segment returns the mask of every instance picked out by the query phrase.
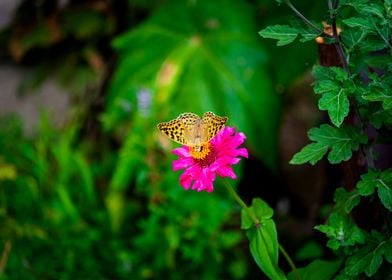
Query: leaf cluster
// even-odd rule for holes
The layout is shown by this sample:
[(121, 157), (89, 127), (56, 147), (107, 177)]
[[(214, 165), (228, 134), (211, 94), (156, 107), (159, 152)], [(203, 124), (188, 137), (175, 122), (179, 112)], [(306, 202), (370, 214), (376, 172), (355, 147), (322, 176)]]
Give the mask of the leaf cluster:
[[(366, 0), (356, 1), (346, 0), (344, 1), (329, 1), (329, 17), (324, 25), (328, 28), (318, 29), (317, 25), (307, 19), (294, 8), (290, 1), (285, 1), (307, 28), (296, 25), (281, 25), (269, 26), (258, 33), (265, 38), (276, 39), (278, 47), (291, 43), (298, 37), (302, 43), (317, 36), (324, 39), (324, 43), (334, 45), (341, 63), (335, 67), (314, 66), (312, 72), (314, 79), (314, 91), (318, 98), (318, 107), (327, 113), (331, 124), (323, 124), (309, 130), (308, 137), (312, 142), (295, 154), (290, 163), (295, 164), (309, 163), (314, 165), (326, 156), (330, 164), (338, 164), (351, 159), (356, 152), (364, 164), (358, 167), (365, 170), (353, 190), (348, 191), (343, 188), (336, 189), (333, 208), (326, 223), (315, 227), (326, 235), (328, 239), (327, 246), (340, 255), (343, 267), (336, 266), (334, 271), (341, 271), (335, 275), (336, 279), (353, 279), (364, 275), (381, 279), (386, 275), (391, 275), (391, 224), (390, 220), (392, 196), (391, 168), (378, 165), (377, 144), (390, 144), (392, 107), (392, 81), (391, 77), (392, 63), (392, 12), (392, 1), (370, 1)], [(357, 221), (356, 211), (370, 201), (378, 206), (382, 218), (381, 223), (377, 228), (362, 228)], [(316, 262), (307, 266), (301, 273), (310, 272), (316, 266)]]

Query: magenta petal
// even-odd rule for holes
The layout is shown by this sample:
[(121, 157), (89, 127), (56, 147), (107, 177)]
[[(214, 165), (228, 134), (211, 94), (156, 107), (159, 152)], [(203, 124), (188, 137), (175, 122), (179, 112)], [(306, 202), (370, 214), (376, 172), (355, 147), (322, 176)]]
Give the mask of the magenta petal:
[(180, 177), (180, 185), (183, 186), (184, 189), (187, 190), (189, 189), (194, 179), (192, 177), (189, 173), (184, 172)]
[(194, 160), (191, 158), (181, 158), (183, 159), (174, 160), (172, 164), (173, 164), (173, 170), (176, 171), (182, 169), (184, 169), (194, 164)]
[(173, 149), (172, 153), (180, 157), (191, 157), (189, 152), (189, 148), (185, 146), (182, 147)]
[(231, 166), (224, 166), (226, 167), (222, 167), (218, 170), (217, 171), (218, 175), (220, 175), (222, 177), (229, 177), (233, 179), (237, 178), (236, 177), (236, 176)]

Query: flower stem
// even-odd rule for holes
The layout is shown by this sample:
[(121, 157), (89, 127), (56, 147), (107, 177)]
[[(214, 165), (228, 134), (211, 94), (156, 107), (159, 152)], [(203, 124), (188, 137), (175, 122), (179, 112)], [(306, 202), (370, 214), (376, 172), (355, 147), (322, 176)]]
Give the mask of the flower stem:
[(287, 252), (283, 247), (282, 245), (278, 244), (279, 248), (279, 249), (281, 253), (285, 258), (292, 270), (296, 276), (297, 279), (301, 279), (301, 276), (298, 271), (293, 261)]
[[(231, 195), (240, 205), (245, 211), (250, 219), (252, 220), (255, 225), (259, 225), (261, 223), (260, 222), (249, 209), (247, 205), (245, 203), (239, 196), (231, 185), (226, 181), (228, 180), (224, 180), (224, 184), (227, 189)], [(297, 279), (301, 279), (301, 277), (293, 261), (285, 249), (278, 243), (279, 249), (281, 253), (284, 257), (295, 274)]]
[(227, 181), (228, 180), (224, 180), (224, 182), (225, 186), (231, 195), (239, 204), (244, 210), (247, 214), (249, 218), (253, 221), (255, 225), (259, 224), (260, 222), (253, 214), (249, 209), (245, 203), (239, 196), (234, 189)]

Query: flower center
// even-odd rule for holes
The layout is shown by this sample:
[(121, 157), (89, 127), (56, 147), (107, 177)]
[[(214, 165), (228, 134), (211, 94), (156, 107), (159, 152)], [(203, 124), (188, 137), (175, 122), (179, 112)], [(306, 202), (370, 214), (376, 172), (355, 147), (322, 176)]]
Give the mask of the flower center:
[(216, 149), (208, 142), (198, 146), (193, 146), (189, 147), (190, 151), (190, 154), (200, 167), (207, 167), (215, 161), (217, 153)]

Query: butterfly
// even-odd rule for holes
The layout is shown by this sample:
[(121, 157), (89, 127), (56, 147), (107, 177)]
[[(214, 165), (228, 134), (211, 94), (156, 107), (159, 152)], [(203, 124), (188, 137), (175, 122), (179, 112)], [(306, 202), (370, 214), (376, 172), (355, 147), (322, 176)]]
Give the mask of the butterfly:
[(201, 118), (197, 115), (192, 113), (184, 113), (180, 115), (176, 119), (166, 122), (159, 123), (157, 126), (160, 131), (161, 131), (174, 141), (187, 146), (192, 147), (196, 151), (200, 151), (203, 145), (211, 140), (223, 128), (227, 121), (229, 117), (222, 117), (218, 116), (211, 112), (206, 112)]

